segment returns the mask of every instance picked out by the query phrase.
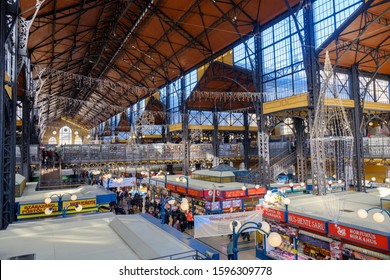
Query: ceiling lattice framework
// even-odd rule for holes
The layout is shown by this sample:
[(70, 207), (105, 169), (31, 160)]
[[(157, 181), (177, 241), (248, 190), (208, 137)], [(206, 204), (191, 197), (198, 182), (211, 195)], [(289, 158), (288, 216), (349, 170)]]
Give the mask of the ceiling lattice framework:
[[(181, 1), (159, 0), (75, 0), (71, 1), (55, 0), (45, 0), (30, 30), (28, 47), (32, 63), (39, 66), (98, 79), (155, 89), (180, 76), (184, 73), (253, 31), (254, 22), (264, 23), (287, 10), (284, 0), (222, 0), (197, 0)], [(125, 107), (135, 103), (151, 92), (145, 91), (141, 94), (130, 89), (123, 93), (104, 87), (98, 87), (96, 83), (83, 84), (76, 80), (72, 81), (49, 75), (41, 91), (52, 96), (57, 96), (101, 103), (107, 103), (121, 107)], [(71, 105), (62, 99), (49, 97), (44, 111), (50, 123), (63, 117), (72, 120), (85, 127), (92, 127), (118, 112), (109, 109), (104, 110), (80, 102)], [(31, 18), (34, 12), (35, 0), (20, 0), (21, 16), (27, 19)], [(296, 5), (299, 0), (290, 0), (290, 5)]]

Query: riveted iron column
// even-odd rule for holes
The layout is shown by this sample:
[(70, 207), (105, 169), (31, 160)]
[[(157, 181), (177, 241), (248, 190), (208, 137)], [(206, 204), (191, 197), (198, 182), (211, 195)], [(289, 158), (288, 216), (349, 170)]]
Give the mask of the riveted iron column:
[[(18, 13), (18, 0), (11, 1), (0, 1), (0, 94), (0, 185), (0, 214), (1, 218), (0, 229), (6, 229), (8, 225), (14, 221), (15, 217), (15, 173), (16, 155), (15, 151), (16, 147), (16, 113), (17, 91), (17, 53), (18, 39), (16, 26)], [(10, 64), (5, 61), (11, 59), (11, 67), (7, 69), (6, 66)], [(6, 81), (6, 73), (9, 78)]]
[(365, 180), (363, 149), (363, 145), (361, 129), (361, 121), (363, 117), (363, 100), (361, 100), (359, 84), (359, 77), (357, 65), (353, 65), (351, 72), (351, 94), (354, 100), (353, 117), (353, 122), (354, 144), (354, 176), (355, 190), (360, 191), (365, 191), (365, 184), (362, 184), (362, 180)]
[[(262, 93), (254, 103), (254, 108), (255, 108), (258, 131), (258, 144), (259, 166), (259, 182), (256, 182), (268, 189), (270, 186), (270, 166), (269, 143), (269, 136), (268, 131), (266, 125), (267, 120), (267, 116), (263, 112), (264, 95)], [(263, 92), (262, 77), (262, 63), (260, 27), (258, 24), (255, 24), (255, 36), (254, 40), (255, 54), (255, 61), (253, 77), (254, 81), (254, 87), (256, 92)]]
[(181, 80), (181, 100), (182, 104), (181, 108), (182, 116), (182, 140), (184, 153), (183, 162), (183, 174), (188, 175), (189, 170), (190, 154), (190, 147), (189, 134), (188, 123), (189, 121), (188, 110), (186, 102), (185, 85), (185, 81), (184, 76)]
[(296, 143), (297, 165), (297, 172), (298, 182), (306, 182), (307, 162), (307, 153), (305, 148), (306, 136), (305, 132), (304, 131), (304, 127), (303, 120), (299, 118), (294, 118), (294, 126), (296, 131), (295, 136), (296, 134)]

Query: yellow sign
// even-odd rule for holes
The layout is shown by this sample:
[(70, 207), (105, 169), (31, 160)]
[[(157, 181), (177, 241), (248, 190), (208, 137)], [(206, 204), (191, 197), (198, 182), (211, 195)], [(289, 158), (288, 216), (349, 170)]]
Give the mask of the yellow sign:
[(96, 198), (94, 198), (92, 199), (77, 200), (73, 201), (67, 201), (63, 203), (63, 206), (65, 206), (65, 203), (68, 203), (70, 207), (71, 206), (77, 207), (77, 205), (81, 204), (83, 209), (87, 208), (96, 207)]
[[(58, 202), (53, 202), (49, 204), (42, 203), (32, 204), (27, 204), (21, 205), (20, 204), (19, 215), (26, 215), (44, 213), (46, 208), (51, 208), (53, 212), (59, 211), (58, 210)], [(68, 209), (70, 210), (74, 208), (78, 206), (77, 205), (81, 204), (83, 209), (88, 208), (96, 207), (96, 198), (92, 198), (94, 199), (89, 199), (70, 201), (63, 201), (63, 207), (72, 207)]]
[(58, 211), (58, 203), (56, 202), (55, 202), (48, 204), (42, 203), (34, 204), (30, 204), (20, 205), (20, 207), (19, 214), (22, 215), (35, 214), (40, 213), (44, 213), (45, 209), (48, 208), (52, 208), (54, 212), (55, 211)]

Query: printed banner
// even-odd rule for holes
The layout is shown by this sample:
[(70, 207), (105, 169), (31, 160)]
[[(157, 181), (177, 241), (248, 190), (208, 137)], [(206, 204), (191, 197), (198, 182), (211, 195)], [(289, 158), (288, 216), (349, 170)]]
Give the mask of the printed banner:
[(109, 179), (109, 185), (106, 179), (104, 180), (103, 181), (103, 187), (107, 188), (111, 188), (124, 187), (135, 186), (136, 184), (136, 178), (134, 177), (130, 177), (132, 178), (121, 178), (124, 180), (121, 182), (116, 182), (112, 179)]
[[(230, 228), (231, 222), (235, 220), (241, 223), (241, 225), (247, 222), (253, 222), (257, 223), (261, 222), (262, 218), (261, 211), (250, 211), (246, 212), (242, 212), (224, 214), (208, 215), (194, 215), (194, 237), (197, 238), (215, 236), (227, 235), (232, 234), (232, 230)], [(253, 231), (253, 229), (247, 231)]]

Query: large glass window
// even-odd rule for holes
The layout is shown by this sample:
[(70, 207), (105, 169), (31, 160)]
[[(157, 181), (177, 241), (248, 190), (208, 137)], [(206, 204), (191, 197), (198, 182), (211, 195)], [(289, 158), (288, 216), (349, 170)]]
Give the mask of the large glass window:
[(241, 113), (234, 113), (224, 112), (220, 112), (219, 114), (218, 112), (219, 124), (219, 125), (224, 126), (243, 126), (243, 114)]
[(48, 143), (50, 145), (57, 145), (57, 141), (55, 137), (50, 137)]
[[(342, 73), (340, 73), (336, 72), (334, 78), (330, 79), (325, 93), (325, 97), (330, 98), (332, 98), (351, 99), (349, 92), (349, 75)], [(325, 82), (324, 81), (325, 75), (322, 70), (321, 73), (321, 83)]]
[(61, 128), (59, 134), (60, 145), (71, 145), (72, 143), (72, 131), (70, 127), (66, 126), (65, 126)]
[[(262, 67), (263, 77), (263, 91), (266, 93), (265, 98), (266, 101), (287, 97), (295, 94), (307, 92), (306, 74), (304, 70), (303, 61), (302, 49), (295, 23), (292, 16), (290, 16), (262, 31), (261, 35), (262, 41), (261, 51), (263, 63)], [(297, 15), (299, 30), (303, 33), (303, 13), (301, 9)]]
[[(233, 49), (233, 59), (234, 65), (240, 66), (245, 68), (247, 69), (251, 69), (255, 66), (253, 65), (252, 67), (251, 60), (253, 64), (254, 62), (254, 54), (255, 56), (254, 49), (254, 36), (243, 43), (240, 44), (234, 48)], [(247, 51), (245, 45), (247, 45)]]
[(165, 86), (161, 88), (160, 91), (160, 100), (164, 105), (165, 107), (166, 105), (166, 88)]
[(374, 102), (384, 103), (389, 104), (390, 102), (389, 97), (390, 89), (389, 85), (390, 81), (377, 78), (372, 81), (370, 77), (361, 76), (359, 77), (360, 85), (360, 92), (362, 95), (365, 91), (365, 101)]
[(189, 73), (185, 75), (185, 98), (187, 99), (196, 85), (197, 81), (197, 70), (194, 70)]
[(75, 137), (74, 144), (77, 145), (82, 145), (83, 144), (82, 139), (79, 135), (76, 135)]
[(336, 29), (355, 11), (363, 1), (361, 0), (345, 0), (341, 1), (331, 0), (318, 0), (313, 3), (314, 22), (315, 38), (315, 46), (317, 47), (321, 45), (334, 31)]
[(181, 122), (181, 112), (179, 107), (181, 103), (181, 79), (178, 79), (170, 84), (169, 87), (170, 88), (169, 95), (169, 104), (170, 124), (176, 124)]
[(374, 102), (375, 98), (373, 97), (375, 96), (374, 83), (369, 81), (372, 80), (368, 77), (361, 76), (359, 77), (360, 87), (360, 94), (363, 95), (364, 93), (364, 99), (365, 101)]
[(213, 123), (213, 113), (209, 111), (189, 111), (189, 124), (192, 125), (212, 125)]
[(375, 87), (376, 101), (380, 103), (384, 103), (389, 104), (389, 81), (384, 80), (380, 79), (376, 79), (375, 82)]

